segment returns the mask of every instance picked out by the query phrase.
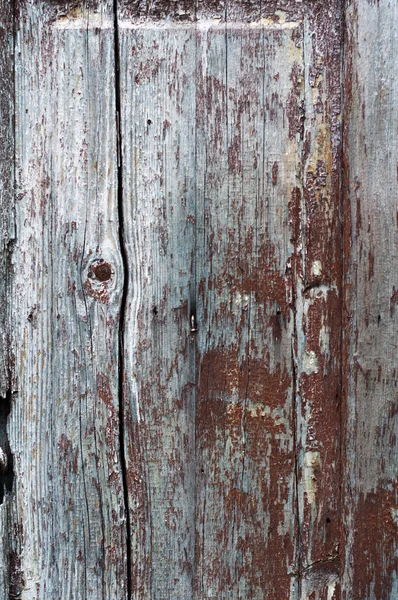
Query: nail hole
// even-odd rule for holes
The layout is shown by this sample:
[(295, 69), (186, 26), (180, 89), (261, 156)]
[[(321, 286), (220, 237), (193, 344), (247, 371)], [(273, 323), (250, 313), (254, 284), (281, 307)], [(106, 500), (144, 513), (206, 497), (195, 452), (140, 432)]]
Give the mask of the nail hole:
[(148, 126), (152, 124), (152, 122), (150, 118), (149, 120), (148, 118), (147, 123)]
[(156, 306), (154, 306), (152, 310), (152, 313), (156, 316), (158, 314), (158, 310)]
[(330, 517), (326, 518), (326, 523), (329, 524), (331, 523), (331, 519), (329, 518)]
[(31, 309), (27, 317), (28, 322), (32, 322), (34, 319), (35, 314), (36, 310), (36, 305), (34, 305)]

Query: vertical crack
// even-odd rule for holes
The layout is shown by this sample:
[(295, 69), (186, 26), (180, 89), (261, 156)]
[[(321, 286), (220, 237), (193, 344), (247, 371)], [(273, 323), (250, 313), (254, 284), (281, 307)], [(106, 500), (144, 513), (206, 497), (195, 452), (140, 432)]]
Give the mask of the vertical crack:
[(125, 238), (123, 199), (123, 163), (121, 119), (120, 51), (118, 17), (118, 1), (114, 0), (113, 8), (114, 26), (114, 54), (115, 76), (115, 98), (117, 145), (117, 202), (119, 222), (119, 242), (123, 268), (123, 289), (120, 309), (119, 332), (119, 435), (120, 453), (124, 498), (124, 504), (126, 523), (127, 598), (130, 600), (132, 596), (131, 557), (131, 537), (127, 473), (124, 416), (124, 338), (129, 275), (128, 260)]

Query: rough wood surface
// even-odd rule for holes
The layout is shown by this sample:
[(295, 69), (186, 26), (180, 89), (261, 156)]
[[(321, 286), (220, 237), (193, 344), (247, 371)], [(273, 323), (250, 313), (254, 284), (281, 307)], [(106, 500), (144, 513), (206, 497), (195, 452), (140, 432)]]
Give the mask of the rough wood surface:
[(280, 598), (338, 598), (339, 484), (340, 425), (338, 387), (340, 380), (340, 237), (339, 198), (341, 13), (336, 2), (332, 21), (320, 5), (299, 14), (279, 13), (274, 19), (254, 6), (218, 8), (205, 4), (196, 12), (186, 7), (178, 20), (163, 20), (161, 5), (146, 7), (121, 2), (119, 14), (123, 203), (129, 283), (125, 327), (125, 439), (131, 534), (132, 593), (134, 598), (261, 598), (276, 595)]
[(339, 572), (341, 511), (340, 494), (340, 452), (341, 446), (340, 423), (341, 389), (341, 282), (342, 260), (340, 207), (341, 100), (342, 18), (340, 2), (335, 2), (327, 7), (308, 12), (304, 21), (304, 62), (303, 149), (301, 170), (303, 199), (294, 198), (292, 216), (293, 230), (297, 240), (297, 250), (293, 261), (296, 278), (295, 314), (297, 335), (295, 353), (297, 381), (296, 389), (299, 546), (299, 598), (318, 600), (340, 598)]
[(398, 536), (398, 459), (397, 448), (398, 426), (397, 397), (398, 273), (397, 217), (398, 169), (398, 66), (396, 58), (398, 50), (398, 5), (385, 0), (374, 3), (361, 1), (349, 3), (347, 10), (347, 52), (346, 93), (345, 171), (347, 195), (345, 205), (347, 292), (346, 304), (347, 316), (345, 331), (348, 349), (346, 360), (346, 428), (345, 515), (344, 598), (358, 600), (392, 600), (398, 597), (397, 562)]
[(397, 223), (397, 7), (387, 0), (230, 1), (156, 0), (23, 0), (13, 3), (0, 0), (0, 324), (0, 597), (12, 599), (231, 600), (395, 600), (397, 596), (397, 502), (396, 319), (398, 299), (396, 227)]
[(49, 2), (19, 2), (16, 18), (16, 144), (17, 242), (13, 256), (14, 281), (13, 328), (15, 347), (15, 380), (19, 395), (12, 409), (9, 427), (15, 467), (15, 529), (18, 534), (20, 596), (24, 599), (48, 598), (63, 600), (67, 598), (104, 599), (126, 597), (126, 555), (124, 505), (119, 449), (118, 390), (118, 365), (119, 317), (123, 284), (123, 271), (120, 257), (117, 198), (114, 32), (111, 8), (104, 2), (88, 12)]
[(192, 598), (195, 492), (195, 345), (190, 331), (195, 291), (194, 271), (195, 229), (195, 29), (135, 28), (129, 21), (119, 23), (121, 94), (121, 129), (123, 164), (123, 207), (128, 268), (129, 273), (124, 332), (125, 447), (131, 530), (132, 597), (137, 599), (162, 598)]
[(197, 132), (196, 142), (197, 230), (197, 320), (196, 453), (197, 471), (195, 560), (197, 564), (196, 591), (198, 598), (230, 598), (279, 596), (287, 599), (295, 588), (297, 551), (294, 415), (294, 380), (292, 353), (295, 326), (292, 293), (292, 272), (288, 264), (294, 249), (291, 239), (289, 221), (289, 202), (296, 184), (296, 175), (301, 159), (301, 139), (294, 126), (295, 109), (303, 100), (303, 89), (294, 79), (295, 71), (303, 68), (303, 46), (301, 22), (248, 28), (243, 25), (211, 27), (198, 35)]
[(14, 63), (13, 10), (7, 1), (0, 1), (0, 79), (2, 83), (0, 90), (0, 268), (1, 272), (0, 287), (0, 380), (0, 397), (5, 398), (10, 388), (10, 347), (9, 314), (11, 295), (10, 291), (11, 277), (9, 259), (15, 235), (14, 210), (14, 70)]
[(13, 121), (14, 111), (14, 41), (13, 6), (6, 0), (1, 0), (0, 5), (0, 174), (0, 549), (0, 598), (8, 598), (11, 586), (13, 554), (10, 543), (12, 535), (10, 529), (13, 507), (11, 496), (13, 481), (13, 468), (7, 429), (7, 423), (12, 401), (11, 370), (12, 361), (10, 316), (12, 309), (12, 299), (10, 258), (15, 236), (14, 209), (14, 125)]

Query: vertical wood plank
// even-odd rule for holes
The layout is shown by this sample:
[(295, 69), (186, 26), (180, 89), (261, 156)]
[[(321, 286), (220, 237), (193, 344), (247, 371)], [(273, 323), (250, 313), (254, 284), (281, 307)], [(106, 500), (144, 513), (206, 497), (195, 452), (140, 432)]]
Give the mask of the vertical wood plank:
[(15, 238), (14, 206), (14, 81), (13, 14), (12, 6), (8, 2), (0, 1), (0, 78), (3, 83), (0, 92), (0, 231), (0, 261), (2, 274), (0, 288), (1, 323), (0, 340), (0, 396), (4, 399), (10, 387), (10, 362), (9, 349), (10, 345), (9, 316), (8, 312), (10, 287), (9, 256), (12, 244)]
[(301, 145), (290, 113), (302, 99), (302, 89), (294, 79), (294, 72), (303, 68), (302, 30), (299, 23), (273, 24), (271, 20), (267, 26), (234, 23), (211, 26), (199, 34), (197, 128), (197, 248), (198, 326), (196, 429), (197, 491), (195, 560), (197, 564), (196, 598), (219, 598), (296, 597), (295, 453), (292, 342), (294, 335), (294, 318), (292, 302), (292, 271), (289, 264), (293, 250), (289, 222), (289, 202), (297, 184), (296, 172), (301, 161)]
[[(138, 224), (126, 236), (130, 269), (126, 337), (126, 423), (132, 544), (132, 581), (135, 594), (160, 596), (185, 583), (178, 593), (201, 598), (279, 593), (287, 597), (339, 598), (339, 534), (340, 419), (338, 390), (340, 383), (341, 254), (339, 200), (341, 14), (338, 0), (328, 10), (321, 1), (303, 9), (287, 2), (285, 12), (252, 3), (202, 3), (196, 12), (186, 3), (173, 3), (167, 22), (164, 3), (120, 3), (122, 98), (122, 123), (125, 223)], [(194, 502), (196, 511), (182, 510), (181, 526), (168, 533), (168, 513), (177, 497), (187, 506)], [(189, 271), (175, 272), (175, 246), (170, 234), (177, 225), (179, 247), (192, 264)], [(171, 418), (171, 396), (195, 381), (190, 400)], [(166, 316), (177, 302), (185, 306), (178, 343)], [(164, 379), (162, 365), (185, 353), (188, 359), (178, 367), (182, 380)], [(186, 432), (187, 462), (165, 460), (180, 445), (180, 431)], [(161, 284), (164, 290), (163, 336), (159, 342), (156, 323)], [(195, 156), (173, 151), (186, 129)], [(177, 200), (182, 186), (186, 189), (190, 212), (182, 212)], [(187, 563), (194, 574), (181, 576), (181, 547), (188, 555)], [(179, 281), (179, 296), (170, 296), (166, 281)], [(185, 531), (195, 523), (195, 553)], [(182, 43), (195, 27), (197, 42)], [(192, 215), (193, 230), (178, 225)], [(164, 484), (167, 471), (174, 487), (171, 493)], [(153, 207), (157, 207), (164, 226), (154, 219)], [(162, 121), (172, 137), (161, 136)], [(164, 351), (166, 336), (174, 343)], [(190, 318), (194, 331), (188, 344)], [(191, 115), (184, 103), (189, 96)], [(157, 255), (166, 257), (160, 267)], [(192, 358), (192, 342), (198, 347)], [(195, 412), (195, 429), (190, 420)]]
[(196, 42), (194, 29), (165, 24), (161, 28), (151, 23), (139, 25), (130, 20), (119, 21), (121, 80), (121, 124), (123, 167), (123, 204), (129, 273), (125, 328), (125, 387), (126, 459), (131, 529), (132, 597), (138, 600), (171, 598), (192, 599), (195, 489), (194, 404), (195, 358), (190, 315), (194, 311), (195, 187), (195, 72)]
[(346, 541), (343, 598), (357, 600), (394, 599), (398, 597), (397, 563), (398, 489), (397, 477), (398, 467), (397, 441), (398, 427), (397, 396), (398, 272), (397, 219), (398, 171), (398, 66), (396, 58), (398, 50), (398, 6), (386, 0), (373, 3), (360, 0), (347, 3), (347, 36), (345, 168), (347, 194), (345, 207), (346, 297), (347, 316), (346, 327), (347, 356), (345, 369), (347, 402), (346, 411), (345, 529)]
[(2, 0), (0, 4), (0, 79), (1, 83), (0, 94), (0, 447), (1, 451), (0, 456), (0, 598), (8, 598), (14, 590), (10, 580), (14, 575), (15, 571), (13, 563), (14, 556), (11, 544), (12, 533), (10, 528), (14, 506), (12, 494), (13, 480), (13, 466), (8, 437), (7, 425), (13, 397), (12, 378), (12, 361), (10, 315), (12, 310), (10, 257), (15, 239), (14, 204), (14, 85), (13, 8), (12, 3)]
[[(141, 23), (120, 18), (120, 48), (123, 158), (125, 221), (135, 226), (125, 231), (130, 270), (126, 325), (126, 423), (131, 524), (133, 597), (205, 597), (236, 597), (240, 593), (258, 594), (261, 589), (280, 590), (288, 597), (295, 590), (295, 490), (292, 397), (292, 335), (291, 276), (284, 274), (290, 247), (288, 201), (293, 189), (301, 153), (287, 114), (293, 64), (303, 61), (297, 22), (265, 31), (262, 26), (207, 29), (206, 22), (195, 30), (191, 25)], [(198, 338), (195, 420), (193, 397), (195, 377), (194, 338)], [(242, 448), (248, 443), (247, 464), (243, 464)], [(218, 390), (217, 371), (226, 389)], [(274, 162), (281, 160), (279, 180)], [(226, 61), (227, 46), (234, 56)], [(264, 327), (267, 333), (267, 345), (262, 338)], [(196, 541), (192, 545), (196, 518)], [(267, 556), (276, 559), (267, 566)], [(199, 290), (196, 308), (195, 287)]]
[(341, 386), (341, 302), (342, 253), (340, 203), (341, 139), (341, 99), (342, 19), (341, 2), (307, 6), (304, 19), (304, 65), (303, 82), (305, 95), (301, 114), (303, 145), (302, 165), (300, 171), (303, 187), (303, 196), (296, 195), (291, 204), (293, 231), (300, 232), (300, 241), (294, 261), (295, 278), (296, 358), (297, 379), (296, 396), (297, 426), (298, 492), (300, 597), (316, 600), (335, 600), (340, 597), (340, 549), (341, 527), (340, 485), (341, 469), (340, 462), (341, 440), (340, 430)]
[(90, 3), (90, 10), (77, 6), (70, 10), (67, 3), (19, 1), (16, 19), (16, 122), (17, 246), (12, 260), (15, 279), (13, 327), (16, 343), (16, 375), (19, 394), (11, 415), (10, 435), (16, 473), (16, 530), (22, 545), (20, 561), (22, 587), (18, 598), (71, 598), (100, 599), (126, 598), (126, 555), (124, 505), (119, 446), (118, 391), (118, 336), (123, 277), (118, 238), (114, 39), (113, 17), (110, 3)]

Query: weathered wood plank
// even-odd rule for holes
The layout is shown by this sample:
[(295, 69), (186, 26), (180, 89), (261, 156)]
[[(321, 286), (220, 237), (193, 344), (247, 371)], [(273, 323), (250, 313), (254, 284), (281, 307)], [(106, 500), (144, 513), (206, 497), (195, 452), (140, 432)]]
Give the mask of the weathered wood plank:
[[(135, 226), (125, 231), (130, 273), (126, 319), (126, 425), (132, 545), (132, 586), (137, 598), (180, 593), (180, 597), (259, 597), (265, 593), (292, 597), (338, 598), (340, 423), (338, 389), (340, 382), (340, 236), (339, 197), (341, 14), (336, 0), (332, 21), (322, 2), (300, 12), (290, 4), (286, 13), (264, 6), (213, 3), (202, 3), (196, 13), (183, 11), (178, 20), (173, 3), (170, 21), (162, 21), (162, 3), (147, 5), (121, 2), (119, 14), (125, 223)], [(173, 398), (195, 382), (196, 386), (172, 416)], [(176, 509), (182, 517), (171, 532), (167, 515)], [(184, 315), (173, 322), (171, 315), (175, 306), (184, 306)], [(164, 370), (167, 364), (178, 364), (180, 379)], [(187, 135), (190, 150), (180, 151)], [(164, 298), (159, 329), (159, 299)], [(191, 316), (195, 330), (188, 340)], [(192, 525), (195, 529), (195, 546), (192, 554)], [(183, 210), (180, 205), (181, 189), (185, 190)], [(184, 452), (180, 450), (182, 434), (185, 438)], [(194, 338), (198, 350), (192, 358)]]
[(22, 546), (20, 557), (20, 597), (24, 599), (49, 598), (63, 600), (67, 598), (101, 599), (126, 598), (126, 552), (123, 490), (119, 452), (118, 360), (119, 322), (124, 272), (119, 251), (115, 93), (114, 32), (111, 3), (102, 2), (85, 9), (68, 10), (68, 3), (20, 1), (16, 7), (16, 125), (17, 245), (13, 257), (14, 285), (14, 307), (13, 322), (16, 350), (16, 376), (19, 393), (10, 417), (10, 439), (14, 455), (17, 522), (13, 525)]
[[(192, 597), (192, 570), (196, 569), (194, 597), (211, 597), (215, 594), (259, 593), (264, 585), (270, 590), (279, 589), (284, 576), (286, 594), (294, 593), (295, 553), (295, 487), (292, 390), (292, 275), (284, 277), (290, 246), (288, 203), (280, 200), (292, 195), (302, 150), (287, 114), (288, 104), (299, 100), (291, 97), (291, 72), (296, 61), (303, 62), (296, 22), (270, 28), (266, 38), (264, 28), (222, 27), (196, 33), (192, 26), (142, 25), (121, 19), (120, 26), (122, 90), (123, 175), (126, 204), (125, 221), (136, 225), (126, 233), (131, 274), (126, 326), (127, 429), (128, 464), (132, 535), (133, 597), (160, 597), (178, 591), (181, 597)], [(181, 365), (181, 357), (189, 348), (190, 316), (194, 314), (195, 286), (199, 291), (194, 327), (198, 326), (197, 383), (196, 432), (192, 430), (193, 400), (175, 403), (184, 387), (196, 381), (192, 357)], [(234, 377), (236, 398), (225, 389), (223, 399), (215, 376), (218, 369), (223, 377)], [(171, 510), (182, 515), (170, 532), (167, 516)], [(246, 555), (236, 564), (236, 551), (246, 536)], [(192, 477), (194, 433), (196, 437), (196, 491)], [(195, 552), (187, 534), (197, 518)], [(245, 393), (249, 369), (254, 369), (254, 387)], [(171, 379), (165, 366), (170, 362), (180, 366)], [(243, 465), (242, 447), (249, 443), (248, 465)], [(220, 405), (220, 423), (207, 405)], [(262, 444), (268, 443), (272, 458), (262, 457)], [(236, 532), (229, 530), (232, 513), (237, 512)], [(248, 441), (238, 429), (248, 419)], [(272, 388), (261, 382), (262, 370), (269, 375)], [(176, 150), (188, 138), (191, 151)], [(172, 309), (183, 306), (183, 315), (173, 318)], [(275, 545), (267, 541), (271, 520)], [(250, 488), (234, 498), (241, 484)], [(180, 449), (182, 432), (186, 436), (184, 453)], [(225, 448), (235, 435), (236, 448)], [(181, 565), (186, 563), (190, 572), (181, 574)], [(171, 236), (176, 227), (182, 232), (176, 239)], [(284, 119), (285, 135), (277, 134)], [(250, 504), (242, 506), (240, 496), (245, 496)], [(227, 62), (227, 47), (235, 56)], [(270, 429), (261, 433), (262, 420)], [(263, 324), (269, 339), (263, 342)], [(266, 482), (276, 488), (267, 492)], [(184, 189), (183, 209), (179, 200)], [(263, 122), (268, 110), (267, 130)], [(279, 501), (280, 511), (271, 505)], [(227, 109), (229, 93), (233, 99)], [(264, 560), (273, 555), (275, 562)], [(191, 509), (196, 501), (196, 515)]]
[(341, 328), (341, 281), (342, 259), (340, 206), (341, 102), (342, 18), (341, 3), (337, 1), (323, 6), (307, 7), (304, 22), (304, 43), (305, 65), (303, 80), (305, 98), (302, 108), (303, 153), (300, 174), (303, 186), (303, 197), (296, 195), (291, 204), (293, 229), (298, 240), (297, 255), (293, 258), (296, 281), (295, 315), (296, 319), (297, 421), (298, 492), (300, 597), (315, 600), (334, 600), (340, 597), (340, 555), (339, 551), (341, 526), (340, 487)]
[(227, 599), (272, 597), (295, 598), (297, 552), (294, 417), (292, 342), (294, 337), (293, 278), (288, 264), (293, 251), (289, 222), (289, 201), (297, 184), (296, 173), (301, 161), (301, 144), (294, 128), (295, 107), (302, 99), (302, 88), (295, 85), (293, 73), (303, 65), (302, 29), (299, 23), (246, 26), (238, 23), (210, 27), (198, 34), (197, 147), (197, 263), (198, 313), (196, 429), (197, 490), (196, 497), (196, 597)]
[[(395, 575), (397, 493), (394, 337), (396, 293), (396, 207), (391, 199), (396, 190), (395, 64), (388, 64), (397, 44), (394, 26), (398, 14), (383, 0), (377, 6), (361, 0), (348, 6), (348, 53), (353, 57), (347, 68), (346, 173), (349, 192), (345, 209), (346, 304), (348, 312), (345, 365), (346, 381), (345, 552), (339, 545), (341, 335), (340, 104), (341, 18), (340, 3), (315, 2), (300, 8), (287, 1), (285, 14), (272, 3), (240, 3), (134, 2), (124, 6), (119, 23), (124, 242), (129, 271), (126, 303), (123, 410), (129, 501), (130, 585), (134, 598), (230, 598), (270, 596), (335, 600), (340, 599), (339, 562), (344, 565), (344, 598), (394, 598), (398, 593)], [(12, 260), (13, 292), (8, 275), (2, 282), (0, 445), (8, 446), (7, 419), (12, 396), (16, 390), (9, 427), (16, 479), (13, 492), (0, 507), (0, 536), (5, 547), (0, 560), (0, 592), (11, 597), (125, 597), (127, 582), (122, 454), (119, 450), (119, 324), (124, 282), (117, 201), (114, 37), (112, 5), (69, 9), (65, 3), (23, 1), (17, 9), (16, 119), (17, 247)], [(0, 41), (8, 57), (0, 66), (6, 84), (1, 91), (2, 261), (4, 272), (10, 273), (10, 244), (15, 236), (13, 220), (12, 17), (9, 5), (2, 14), (5, 34)], [(14, 357), (10, 356), (7, 295), (13, 294)]]
[(0, 458), (0, 598), (9, 598), (16, 588), (9, 582), (14, 575), (11, 525), (14, 506), (11, 494), (13, 483), (13, 466), (8, 437), (7, 424), (12, 402), (12, 361), (10, 315), (12, 310), (12, 302), (10, 258), (15, 236), (14, 205), (14, 76), (13, 8), (11, 3), (4, 0), (0, 1), (0, 182), (0, 447), (1, 451)]
[(346, 540), (343, 598), (357, 600), (392, 600), (398, 597), (397, 563), (398, 527), (398, 460), (397, 447), (398, 425), (397, 399), (398, 275), (397, 215), (398, 115), (398, 13), (396, 4), (385, 0), (374, 3), (360, 0), (347, 3), (347, 39), (345, 163), (346, 186), (345, 241), (347, 289), (346, 308), (348, 312), (346, 326), (347, 359), (345, 367), (347, 404), (346, 408), (345, 489), (345, 532)]
[(12, 6), (7, 2), (3, 0), (0, 3), (0, 77), (2, 84), (0, 91), (0, 262), (1, 266), (0, 295), (1, 316), (0, 341), (0, 397), (4, 398), (10, 388), (10, 360), (9, 351), (10, 345), (9, 316), (8, 309), (10, 305), (10, 279), (9, 258), (11, 245), (15, 237), (14, 208), (14, 125), (13, 121), (14, 113), (14, 64), (13, 13)]
[(138, 600), (169, 598), (192, 599), (195, 491), (195, 418), (194, 414), (195, 346), (190, 332), (195, 293), (194, 270), (195, 230), (195, 80), (196, 37), (194, 28), (137, 26), (131, 21), (119, 20), (121, 91), (121, 124), (123, 167), (123, 204), (129, 275), (125, 328), (125, 387), (126, 459), (131, 527), (132, 597)]

